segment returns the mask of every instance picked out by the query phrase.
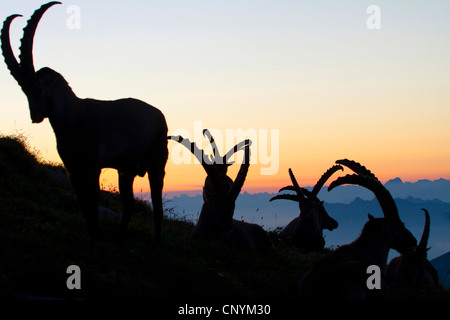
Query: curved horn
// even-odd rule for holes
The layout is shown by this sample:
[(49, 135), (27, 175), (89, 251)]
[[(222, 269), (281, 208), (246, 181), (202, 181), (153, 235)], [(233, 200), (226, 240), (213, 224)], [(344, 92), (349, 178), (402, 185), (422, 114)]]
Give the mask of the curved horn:
[(341, 160), (337, 160), (336, 163), (346, 166), (359, 175), (363, 175), (371, 177), (380, 183), (381, 183), (375, 175), (368, 169), (366, 167), (355, 161), (347, 159), (343, 159)]
[(294, 189), (296, 192), (299, 198), (301, 199), (305, 198), (305, 195), (303, 191), (301, 190), (304, 189), (300, 187), (295, 177), (291, 168), (289, 168), (289, 173), (291, 180), (293, 184)]
[(232, 164), (233, 162), (232, 163), (228, 163), (229, 158), (239, 151), (247, 147), (247, 146), (250, 147), (252, 143), (252, 142), (249, 138), (238, 143), (232, 148), (227, 152), (223, 158), (223, 163), (226, 164)]
[(274, 200), (278, 200), (282, 199), (285, 200), (289, 200), (293, 201), (300, 202), (300, 201), (297, 195), (289, 194), (282, 194), (273, 197), (269, 200), (270, 202)]
[(213, 155), (210, 160), (213, 162), (217, 163), (218, 159), (220, 159), (220, 153), (219, 151), (212, 135), (208, 129), (204, 129), (203, 131), (203, 135), (209, 139), (212, 149)]
[(426, 249), (428, 241), (430, 230), (430, 217), (429, 212), (425, 209), (422, 208), (421, 210), (423, 210), (425, 214), (425, 224), (423, 233), (420, 241), (418, 247), (426, 252)]
[(181, 136), (168, 136), (168, 140), (173, 140), (180, 143), (181, 144), (191, 151), (192, 154), (196, 157), (199, 162), (203, 165), (205, 164), (204, 157), (205, 159), (203, 150), (199, 149), (195, 143), (196, 142), (190, 142), (190, 140)]
[(325, 172), (318, 181), (314, 187), (312, 191), (312, 193), (315, 197), (318, 194), (326, 182), (335, 172), (339, 170), (343, 170), (343, 167), (340, 165), (334, 165)]
[(203, 135), (208, 138), (212, 147), (213, 153), (213, 157), (211, 161), (218, 164), (226, 164), (230, 165), (234, 163), (233, 162), (229, 163), (228, 161), (230, 157), (231, 157), (237, 152), (244, 149), (247, 145), (251, 146), (252, 142), (248, 139), (242, 141), (238, 143), (225, 154), (225, 156), (221, 157), (221, 156), (214, 139), (212, 135), (208, 129), (204, 129), (203, 131)]
[(17, 17), (22, 17), (22, 15), (16, 14), (8, 17), (4, 22), (1, 32), (1, 47), (5, 62), (11, 74), (19, 84), (22, 87), (23, 81), (21, 71), (19, 64), (16, 59), (12, 50), (10, 42), (10, 25), (13, 20)]
[(33, 55), (32, 55), (34, 35), (38, 24), (43, 14), (52, 6), (56, 4), (61, 4), (61, 2), (54, 1), (43, 5), (38, 9), (36, 10), (28, 21), (26, 26), (23, 31), (24, 33), (21, 41), (20, 52), (19, 59), (20, 57), (20, 65), (24, 76), (24, 80), (28, 82), (34, 74), (35, 72), (33, 61)]
[[(269, 201), (283, 199), (288, 200), (292, 200), (297, 202), (301, 202), (303, 199), (308, 198), (316, 197), (310, 191), (305, 188), (301, 187), (298, 189), (293, 186), (287, 186), (282, 188), (277, 192), (288, 191), (294, 191), (298, 194), (294, 195), (292, 194), (284, 194), (278, 195), (270, 199)], [(300, 196), (298, 192), (298, 190), (300, 190)]]
[[(229, 196), (235, 201), (239, 195), (245, 181), (248, 171), (250, 163), (250, 143), (249, 143), (245, 146), (244, 150), (245, 150), (244, 160), (237, 175), (235, 180), (232, 185), (229, 192)], [(245, 140), (249, 142), (251, 141), (249, 140)]]
[(293, 186), (287, 186), (285, 187), (284, 187), (278, 190), (280, 191), (277, 192), (288, 191), (296, 191), (295, 187)]
[(328, 188), (328, 191), (330, 191), (336, 187), (341, 185), (348, 184), (352, 184), (361, 186), (366, 188), (373, 192), (377, 199), (382, 209), (385, 218), (389, 219), (393, 219), (400, 220), (397, 207), (395, 202), (388, 190), (375, 178), (367, 176), (363, 176), (354, 174), (352, 175), (347, 175), (339, 178), (332, 182)]

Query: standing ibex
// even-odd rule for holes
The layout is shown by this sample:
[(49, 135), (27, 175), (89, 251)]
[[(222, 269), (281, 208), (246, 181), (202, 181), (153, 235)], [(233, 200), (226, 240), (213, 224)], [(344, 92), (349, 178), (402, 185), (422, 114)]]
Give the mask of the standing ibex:
[(286, 190), (295, 191), (297, 195), (289, 194), (280, 194), (270, 199), (270, 201), (281, 199), (291, 200), (299, 203), (300, 215), (289, 223), (280, 233), (279, 239), (288, 243), (306, 252), (316, 251), (320, 251), (324, 248), (325, 242), (323, 235), (323, 229), (332, 230), (338, 227), (337, 221), (330, 217), (324, 208), (323, 201), (320, 201), (317, 195), (329, 178), (337, 171), (344, 169), (339, 165), (335, 165), (326, 171), (315, 185), (312, 191), (300, 187), (291, 169), (289, 169), (289, 174), (293, 185), (282, 188), (278, 192)]
[(386, 283), (396, 286), (402, 286), (417, 285), (422, 286), (435, 287), (439, 285), (438, 273), (428, 260), (427, 255), (428, 250), (427, 246), (430, 230), (430, 217), (428, 212), (426, 209), (422, 209), (425, 213), (425, 225), (423, 233), (417, 249), (412, 254), (404, 254), (391, 260), (386, 269), (385, 273)]
[[(417, 242), (413, 235), (406, 229), (398, 214), (397, 207), (390, 193), (372, 173), (358, 163), (346, 159), (335, 162), (353, 170), (356, 174), (340, 177), (330, 184), (329, 191), (338, 186), (345, 184), (353, 184), (362, 186), (372, 191), (375, 195), (384, 214), (384, 218), (375, 218), (369, 214), (369, 221), (364, 225), (361, 235), (354, 242), (340, 247), (333, 252), (320, 258), (306, 274), (300, 279), (298, 289), (299, 297), (307, 299), (372, 299), (378, 297), (381, 290), (375, 289), (370, 290), (367, 286), (367, 270), (370, 265), (377, 265), (383, 273), (385, 268), (389, 250), (392, 248), (401, 253), (410, 253), (416, 249)], [(385, 287), (382, 280), (382, 287)]]
[(141, 101), (129, 98), (113, 101), (103, 101), (78, 98), (61, 75), (53, 70), (46, 67), (35, 72), (32, 52), (34, 35), (39, 21), (47, 9), (61, 2), (50, 2), (35, 11), (25, 27), (20, 49), (20, 63), (17, 62), (10, 45), (9, 32), (11, 22), (20, 15), (9, 16), (4, 23), (1, 33), (1, 45), (6, 64), (28, 99), (32, 123), (39, 123), (48, 118), (56, 136), (58, 152), (68, 172), (79, 201), (90, 234), (96, 238), (98, 227), (99, 176), (102, 168), (113, 168), (119, 171), (119, 188), (124, 207), (123, 217), (119, 229), (119, 236), (124, 233), (130, 220), (133, 209), (133, 182), (136, 175), (143, 176), (148, 172), (153, 206), (156, 240), (160, 240), (163, 214), (162, 199), (163, 182), (168, 154), (167, 143), (167, 127), (164, 115), (157, 109)]
[[(180, 136), (169, 136), (169, 139), (179, 142), (193, 153), (197, 160), (201, 163), (207, 174), (203, 190), (203, 197), (204, 201), (199, 218), (192, 235), (194, 239), (213, 240), (222, 240), (240, 245), (248, 248), (253, 251), (263, 252), (272, 247), (272, 242), (266, 232), (258, 225), (235, 220), (233, 218), (235, 207), (235, 203), (245, 181), (250, 163), (250, 150), (251, 140), (245, 140), (235, 145), (234, 148), (230, 149), (225, 156), (221, 157), (213, 138), (206, 128), (202, 133), (209, 138), (213, 152), (213, 156), (209, 159), (205, 156), (204, 151), (199, 149), (196, 144)], [(243, 148), (245, 153), (244, 160), (234, 182), (231, 178), (227, 176), (227, 169), (230, 164), (228, 159)]]

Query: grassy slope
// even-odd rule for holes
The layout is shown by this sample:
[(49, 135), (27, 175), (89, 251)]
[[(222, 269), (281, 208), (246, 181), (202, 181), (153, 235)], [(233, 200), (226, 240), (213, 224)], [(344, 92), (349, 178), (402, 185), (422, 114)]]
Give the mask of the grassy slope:
[[(0, 141), (0, 298), (12, 298), (24, 295), (59, 297), (101, 298), (106, 297), (127, 298), (205, 298), (216, 299), (233, 297), (235, 299), (252, 297), (289, 298), (296, 280), (315, 257), (300, 255), (294, 251), (283, 249), (264, 258), (239, 249), (215, 243), (192, 242), (189, 237), (194, 225), (187, 222), (166, 218), (171, 215), (167, 212), (164, 227), (163, 245), (158, 246), (153, 243), (153, 228), (150, 208), (143, 202), (138, 202), (138, 212), (132, 219), (126, 239), (119, 243), (109, 240), (93, 242), (87, 237), (85, 225), (67, 176), (63, 168), (41, 163), (33, 154), (28, 152), (25, 140), (20, 137), (2, 137)], [(82, 289), (71, 291), (66, 288), (66, 268), (73, 263), (81, 267)], [(100, 223), (104, 239), (112, 239), (119, 222), (117, 217), (101, 217)], [(102, 192), (100, 204), (117, 212), (121, 212), (121, 203), (117, 194)]]
[[(141, 299), (156, 298), (186, 301), (196, 299), (291, 299), (298, 279), (318, 256), (301, 254), (294, 250), (281, 246), (274, 252), (266, 256), (251, 254), (241, 249), (217, 243), (194, 242), (189, 238), (194, 225), (187, 222), (168, 218), (170, 211), (165, 214), (163, 243), (158, 246), (153, 243), (153, 228), (150, 208), (143, 202), (137, 203), (138, 212), (133, 218), (124, 242), (115, 243), (112, 239), (119, 222), (118, 217), (101, 215), (100, 224), (105, 240), (97, 242), (90, 241), (86, 233), (85, 225), (67, 176), (63, 168), (40, 162), (34, 154), (30, 153), (23, 137), (0, 137), (0, 298), (20, 298), (26, 296), (69, 298), (108, 298)], [(81, 268), (81, 290), (68, 290), (66, 286), (66, 268), (73, 263)], [(118, 194), (102, 192), (100, 204), (117, 212), (122, 211)], [(424, 295), (411, 294), (410, 290), (406, 294), (396, 293), (390, 297), (424, 298)], [(440, 291), (433, 298), (448, 297), (448, 293)]]

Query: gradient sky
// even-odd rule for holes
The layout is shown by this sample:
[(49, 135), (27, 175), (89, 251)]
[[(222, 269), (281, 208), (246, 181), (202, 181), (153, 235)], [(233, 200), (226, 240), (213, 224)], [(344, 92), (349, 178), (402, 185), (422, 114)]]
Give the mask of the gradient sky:
[[(127, 97), (138, 98), (157, 107), (165, 114), (170, 133), (183, 129), (193, 132), (195, 121), (202, 121), (203, 127), (221, 130), (279, 129), (279, 169), (277, 175), (260, 175), (261, 163), (252, 164), (244, 187), (245, 191), (275, 191), (289, 182), (287, 170), (291, 167), (302, 185), (313, 185), (321, 174), (339, 158), (348, 158), (357, 160), (372, 170), (384, 182), (397, 176), (407, 181), (443, 178), (450, 179), (450, 1), (365, 1), (361, 0), (293, 1), (180, 1), (74, 1), (51, 8), (42, 19), (35, 38), (34, 58), (36, 70), (46, 65), (62, 74), (78, 96), (109, 100)], [(2, 62), (0, 68), (0, 133), (7, 134), (21, 132), (28, 136), (30, 144), (47, 160), (59, 162), (53, 132), (47, 119), (43, 124), (31, 124), (26, 97)], [(200, 165), (175, 165), (170, 158), (166, 170), (165, 191), (201, 189), (206, 175)], [(14, 21), (11, 34), (13, 48), (16, 53), (26, 20), (41, 5), (40, 1), (1, 1), (0, 17), (3, 21), (9, 14), (19, 13), (25, 16)], [(381, 30), (371, 30), (366, 27), (368, 5), (377, 4), (381, 11)], [(80, 7), (80, 29), (71, 30), (66, 26), (69, 4)], [(100, 179), (105, 189), (117, 184), (113, 170), (106, 170)], [(136, 179), (135, 191), (145, 191), (149, 186), (145, 179)], [(238, 168), (236, 164), (229, 174), (234, 176)], [(177, 143), (169, 142), (171, 152)]]

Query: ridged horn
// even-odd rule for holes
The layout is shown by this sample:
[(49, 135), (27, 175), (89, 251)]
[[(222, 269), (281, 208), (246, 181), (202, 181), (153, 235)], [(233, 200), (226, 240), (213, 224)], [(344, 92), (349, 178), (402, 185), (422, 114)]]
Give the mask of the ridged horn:
[(29, 82), (34, 75), (35, 71), (33, 61), (33, 44), (35, 32), (38, 24), (43, 14), (51, 7), (56, 4), (61, 4), (61, 2), (54, 1), (43, 5), (38, 9), (36, 10), (28, 21), (26, 26), (23, 31), (23, 36), (21, 40), (20, 53), (19, 57), (21, 69), (24, 77), (24, 81)]
[[(282, 199), (285, 200), (290, 200), (298, 202), (300, 202), (307, 197), (311, 197), (311, 192), (310, 192), (306, 189), (300, 187), (290, 167), (289, 169), (289, 174), (293, 185), (286, 186), (278, 190), (280, 191), (277, 192), (288, 191), (292, 191), (296, 192), (296, 195), (288, 194), (284, 194), (278, 195), (270, 199), (269, 201), (278, 200)], [(307, 194), (307, 196), (304, 195)]]
[(212, 135), (208, 129), (204, 129), (203, 131), (203, 135), (207, 138), (209, 139), (213, 152), (213, 156), (211, 159), (211, 161), (217, 164), (225, 164), (230, 165), (234, 163), (234, 162), (229, 163), (228, 161), (230, 157), (231, 157), (237, 152), (244, 149), (247, 145), (251, 146), (252, 142), (248, 139), (242, 141), (238, 143), (226, 153), (223, 157), (221, 156), (216, 143)]
[(294, 189), (296, 192), (299, 198), (301, 199), (305, 198), (305, 196), (295, 177), (291, 168), (289, 168), (289, 175), (293, 184)]
[(212, 148), (213, 156), (209, 159), (213, 162), (217, 164), (219, 159), (222, 160), (218, 149), (214, 139), (212, 135), (208, 129), (204, 129), (203, 131), (203, 135), (209, 139)]
[(425, 214), (425, 224), (423, 233), (420, 241), (418, 247), (426, 252), (429, 236), (430, 230), (430, 217), (429, 212), (425, 209), (422, 208), (421, 210), (423, 210)]
[(365, 176), (353, 174), (340, 177), (331, 183), (327, 191), (330, 191), (336, 187), (342, 185), (349, 184), (358, 185), (366, 188), (373, 192), (379, 203), (385, 217), (385, 218), (395, 220), (400, 220), (397, 207), (395, 202), (392, 196), (386, 188), (375, 178), (371, 176)]
[(199, 149), (195, 143), (196, 142), (190, 142), (190, 140), (181, 136), (168, 136), (168, 140), (172, 140), (177, 142), (181, 144), (191, 151), (192, 154), (196, 157), (199, 162), (203, 165), (205, 164), (205, 159), (203, 150)]
[(300, 201), (297, 195), (289, 194), (283, 194), (272, 197), (269, 201), (271, 202), (271, 201), (283, 199), (284, 200), (289, 200), (293, 201), (298, 202)]
[(314, 187), (312, 191), (313, 196), (317, 196), (320, 191), (326, 182), (333, 174), (339, 170), (343, 170), (343, 167), (340, 165), (334, 165), (325, 172), (318, 181)]
[(244, 160), (242, 164), (234, 182), (229, 192), (229, 196), (235, 201), (239, 195), (241, 191), (247, 175), (250, 163), (250, 153), (251, 155), (250, 149), (251, 141), (249, 140), (244, 140), (248, 142), (245, 146), (244, 151), (245, 151)]
[[(245, 150), (246, 147), (250, 147), (252, 145), (252, 141), (250, 139), (246, 139), (238, 143), (232, 148), (227, 152), (223, 158), (223, 163), (231, 165), (235, 162), (231, 162), (230, 164), (229, 160), (234, 154), (241, 150)], [(245, 163), (245, 158), (244, 161)]]
[(380, 183), (381, 183), (375, 175), (368, 169), (366, 167), (355, 161), (347, 159), (343, 159), (341, 160), (337, 160), (336, 163), (339, 164), (346, 166), (359, 175), (363, 175), (372, 177), (374, 179)]
[(287, 191), (293, 191), (295, 192), (296, 190), (294, 186), (286, 186), (280, 189), (279, 190), (278, 192)]
[(10, 26), (12, 21), (17, 17), (21, 17), (23, 15), (15, 14), (8, 17), (4, 22), (1, 32), (1, 47), (5, 62), (11, 74), (19, 84), (21, 87), (23, 84), (23, 79), (20, 66), (15, 57), (11, 47), (10, 38)]

